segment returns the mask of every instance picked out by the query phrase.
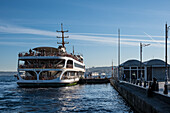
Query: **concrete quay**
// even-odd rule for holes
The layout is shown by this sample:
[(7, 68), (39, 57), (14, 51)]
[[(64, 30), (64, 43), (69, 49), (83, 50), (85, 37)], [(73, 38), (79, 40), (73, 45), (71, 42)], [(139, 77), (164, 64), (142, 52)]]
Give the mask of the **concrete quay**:
[(111, 85), (119, 92), (119, 93), (132, 107), (136, 111), (140, 113), (170, 113), (170, 97), (168, 95), (164, 95), (157, 92), (153, 92), (152, 95), (152, 97), (148, 97), (147, 94), (147, 88), (146, 88), (139, 86), (126, 82), (122, 81), (118, 81), (111, 79), (110, 80)]

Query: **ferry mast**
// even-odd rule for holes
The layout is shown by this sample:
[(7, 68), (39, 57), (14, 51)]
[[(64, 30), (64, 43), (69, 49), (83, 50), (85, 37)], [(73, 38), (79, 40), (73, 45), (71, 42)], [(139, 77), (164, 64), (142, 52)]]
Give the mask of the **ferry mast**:
[(58, 31), (55, 32), (61, 32), (62, 33), (62, 37), (58, 37), (57, 35), (57, 38), (62, 38), (62, 42), (57, 42), (57, 44), (62, 44), (62, 48), (63, 46), (65, 49), (65, 44), (69, 44), (69, 42), (65, 42), (64, 39), (64, 38), (68, 38), (70, 37), (68, 36), (65, 37), (64, 34), (66, 32), (68, 32), (68, 30), (64, 31), (63, 28), (63, 24), (61, 22), (61, 31), (56, 30)]

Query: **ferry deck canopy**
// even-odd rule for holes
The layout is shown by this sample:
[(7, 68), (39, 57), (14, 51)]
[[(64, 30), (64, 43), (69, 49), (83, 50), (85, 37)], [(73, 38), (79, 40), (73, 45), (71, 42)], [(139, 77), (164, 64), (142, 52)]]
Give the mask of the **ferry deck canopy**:
[(37, 47), (32, 49), (38, 52), (41, 52), (43, 50), (47, 52), (58, 52), (58, 48), (52, 47)]

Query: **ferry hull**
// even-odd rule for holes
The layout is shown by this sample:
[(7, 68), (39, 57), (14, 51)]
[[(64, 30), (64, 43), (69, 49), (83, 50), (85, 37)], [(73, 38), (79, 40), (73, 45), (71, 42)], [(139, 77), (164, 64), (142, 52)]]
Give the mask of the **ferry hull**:
[(45, 87), (61, 87), (68, 86), (72, 86), (77, 84), (77, 82), (69, 83), (25, 83), (19, 82), (17, 83), (19, 87), (28, 87), (32, 88)]

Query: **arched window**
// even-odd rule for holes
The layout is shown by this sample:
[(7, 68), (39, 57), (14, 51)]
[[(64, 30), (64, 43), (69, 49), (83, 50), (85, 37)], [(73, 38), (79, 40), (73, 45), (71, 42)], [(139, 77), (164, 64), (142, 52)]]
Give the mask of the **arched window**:
[(72, 60), (68, 60), (67, 63), (66, 69), (67, 68), (73, 68), (73, 61)]
[(41, 72), (39, 76), (39, 80), (52, 80), (58, 78), (61, 74), (62, 71), (45, 71)]
[(22, 79), (27, 80), (37, 80), (37, 76), (35, 72), (33, 71), (28, 71), (24, 72), (20, 72), (19, 75), (20, 75)]

